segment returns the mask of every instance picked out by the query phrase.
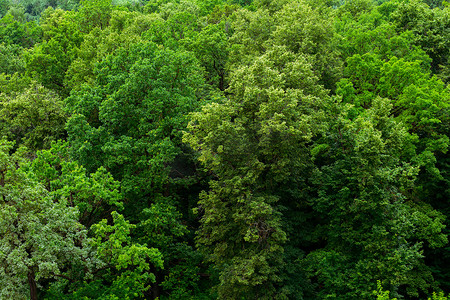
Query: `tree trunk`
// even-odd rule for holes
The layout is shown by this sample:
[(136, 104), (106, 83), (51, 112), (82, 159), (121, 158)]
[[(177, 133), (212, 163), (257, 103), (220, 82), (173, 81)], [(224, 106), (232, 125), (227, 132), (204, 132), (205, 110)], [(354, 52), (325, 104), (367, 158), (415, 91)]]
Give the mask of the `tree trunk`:
[(37, 286), (36, 284), (34, 271), (31, 268), (28, 273), (28, 279), (30, 290), (30, 296), (31, 300), (38, 300), (37, 295)]
[(159, 299), (159, 298), (161, 295), (161, 288), (159, 284), (160, 283), (159, 281), (162, 276), (160, 274), (156, 269), (157, 268), (151, 268), (152, 273), (155, 275), (155, 281), (152, 285), (151, 283), (151, 291), (150, 289), (151, 295), (151, 299)]

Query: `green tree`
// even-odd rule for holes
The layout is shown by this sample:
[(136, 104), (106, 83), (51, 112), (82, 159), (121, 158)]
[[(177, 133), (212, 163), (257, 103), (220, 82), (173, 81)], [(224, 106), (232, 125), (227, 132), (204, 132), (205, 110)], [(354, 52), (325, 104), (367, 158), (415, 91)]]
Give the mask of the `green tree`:
[(208, 25), (199, 32), (193, 34), (192, 38), (187, 38), (185, 42), (187, 44), (186, 47), (194, 52), (196, 56), (204, 67), (207, 73), (206, 81), (219, 89), (219, 90), (224, 91), (227, 86), (226, 81), (226, 64), (228, 60), (228, 51), (229, 53), (227, 37), (224, 27), (227, 25), (224, 23)]
[[(115, 212), (112, 212), (113, 225), (108, 225), (105, 219), (92, 226), (94, 237), (93, 245), (97, 250), (97, 256), (106, 263), (103, 276), (91, 283), (98, 288), (102, 287), (96, 298), (103, 299), (126, 299), (142, 297), (144, 292), (149, 289), (149, 283), (156, 280), (154, 276), (149, 270), (151, 266), (162, 268), (163, 264), (161, 253), (156, 248), (149, 248), (144, 245), (132, 242), (130, 234), (131, 230), (135, 226), (126, 221), (123, 216)], [(83, 295), (84, 290), (83, 288), (74, 294), (74, 300)]]
[(56, 91), (63, 96), (67, 96), (69, 92), (64, 84), (65, 73), (75, 57), (76, 49), (82, 41), (82, 37), (76, 26), (75, 18), (76, 14), (73, 12), (69, 12), (50, 7), (42, 13), (40, 24), (43, 31), (44, 40), (27, 52), (25, 56), (27, 68), (27, 74), (35, 79), (45, 87)]
[(106, 218), (110, 216), (111, 210), (123, 210), (123, 197), (120, 192), (120, 183), (114, 180), (111, 175), (102, 167), (90, 174), (87, 173), (86, 169), (75, 161), (71, 160), (69, 154), (69, 147), (67, 143), (59, 141), (58, 143), (53, 143), (51, 148), (47, 150), (38, 151), (35, 157), (29, 167), (30, 175), (44, 185), (54, 199), (66, 198), (71, 206), (76, 206), (79, 210), (79, 221), (88, 228)]
[(396, 10), (392, 12), (389, 16), (400, 32), (408, 30), (412, 31), (414, 35), (414, 40), (415, 44), (420, 46), (432, 59), (432, 70), (434, 74), (440, 73), (443, 68), (448, 65), (448, 59), (450, 56), (450, 34), (448, 30), (450, 26), (450, 19), (449, 17), (450, 7), (438, 8), (432, 9), (424, 2), (416, 0), (402, 2), (400, 1), (395, 1)]
[[(347, 62), (343, 77), (338, 84), (337, 93), (343, 96), (344, 101), (355, 104), (350, 114), (352, 119), (371, 106), (375, 98), (379, 96), (389, 98), (393, 106), (391, 112), (398, 122), (404, 122), (416, 149), (407, 153), (401, 158), (421, 168), (415, 181), (416, 188), (410, 190), (409, 199), (421, 199), (448, 216), (450, 211), (446, 200), (449, 196), (448, 165), (447, 153), (449, 141), (448, 132), (448, 106), (450, 99), (446, 85), (431, 74), (430, 70), (445, 78), (445, 65), (440, 65), (441, 71), (436, 68), (436, 61), (441, 61), (440, 56), (445, 57), (445, 33), (445, 20), (441, 18), (447, 13), (442, 9), (430, 10), (424, 3), (389, 1), (359, 16), (357, 20), (343, 14), (338, 24), (338, 31), (341, 36), (340, 50)], [(446, 268), (449, 255), (445, 248), (433, 249), (425, 244), (424, 251), (428, 265), (432, 267), (434, 277), (444, 287), (448, 286), (448, 269)]]
[(94, 71), (96, 64), (105, 59), (108, 55), (112, 55), (118, 48), (128, 48), (132, 45), (142, 40), (141, 35), (151, 27), (153, 23), (161, 19), (157, 16), (149, 16), (133, 12), (134, 13), (117, 10), (112, 10), (110, 21), (111, 25), (103, 29), (96, 27), (83, 37), (83, 41), (80, 46), (76, 51), (76, 57), (68, 69), (66, 74), (65, 83), (70, 89), (78, 89), (83, 83), (94, 84), (95, 80), (95, 76)]
[(357, 54), (362, 55), (370, 53), (375, 54), (382, 60), (388, 60), (392, 57), (403, 58), (408, 61), (420, 61), (425, 70), (429, 67), (431, 60), (420, 46), (414, 44), (414, 33), (408, 30), (403, 32), (397, 32), (397, 26), (387, 21), (381, 7), (374, 7), (370, 10), (360, 14), (357, 18), (345, 12), (345, 6), (339, 9), (340, 16), (337, 18), (335, 23), (339, 37), (339, 43), (335, 46), (339, 49), (340, 55), (344, 61), (348, 58)]
[(92, 272), (85, 274), (86, 269), (74, 269), (71, 277), (67, 276), (62, 280), (51, 283), (45, 294), (45, 298), (56, 299), (131, 299), (142, 298), (144, 294), (150, 287), (150, 283), (155, 280), (155, 276), (150, 272), (150, 268), (162, 268), (163, 259), (160, 252), (154, 248), (150, 248), (143, 244), (132, 242), (131, 231), (135, 226), (126, 221), (123, 215), (113, 211), (109, 222), (105, 219), (91, 226), (92, 237), (87, 244), (93, 249), (87, 261), (95, 262)]
[(22, 92), (10, 93), (8, 94), (4, 93), (0, 94), (0, 126), (2, 133), (10, 139), (15, 141), (17, 146), (23, 145), (33, 150), (49, 148), (52, 141), (65, 137), (66, 133), (64, 128), (67, 117), (62, 108), (63, 104), (58, 95), (36, 83), (34, 83)]
[(311, 277), (318, 281), (323, 287), (318, 293), (320, 298), (324, 298), (328, 295), (340, 299), (369, 298), (371, 293), (366, 287), (370, 286), (375, 289), (374, 284), (378, 278), (395, 296), (408, 295), (418, 298), (420, 290), (426, 293), (433, 284), (433, 279), (430, 268), (424, 264), (423, 245), (425, 240), (431, 248), (442, 247), (447, 241), (446, 235), (442, 233), (444, 216), (426, 203), (415, 199), (412, 196), (420, 168), (410, 161), (403, 160), (404, 154), (415, 150), (412, 140), (406, 128), (389, 115), (393, 106), (388, 99), (376, 98), (371, 108), (366, 110), (353, 120), (348, 118), (349, 107), (343, 109), (341, 113), (332, 117), (331, 125), (327, 134), (314, 149), (317, 170), (311, 176), (312, 191), (311, 206), (318, 214), (319, 219), (315, 235), (327, 244), (308, 254), (304, 261), (311, 273)]
[(14, 16), (11, 11), (10, 11), (0, 19), (0, 43), (11, 44), (16, 44), (21, 46), (25, 48), (28, 48), (39, 42), (41, 39), (42, 32), (36, 22), (26, 22), (20, 18), (21, 15), (19, 11), (18, 16)]
[(38, 283), (45, 279), (63, 276), (66, 267), (77, 264), (88, 256), (88, 250), (84, 246), (88, 240), (87, 231), (78, 221), (78, 209), (68, 205), (68, 200), (64, 198), (52, 199), (43, 186), (31, 178), (19, 166), (23, 160), (21, 156), (22, 149), (9, 156), (13, 144), (2, 140), (0, 150), (0, 238), (0, 287), (0, 297), (7, 299), (38, 299)]
[(8, 0), (0, 0), (0, 18), (4, 16), (6, 14), (9, 9), (10, 5), (10, 1)]
[[(261, 299), (285, 299), (292, 291), (286, 288), (283, 274), (286, 270), (286, 265), (293, 262), (284, 261), (284, 245), (290, 237), (285, 230), (282, 212), (286, 204), (293, 201), (291, 193), (284, 193), (310, 166), (306, 145), (325, 128), (321, 125), (322, 103), (320, 96), (326, 98), (324, 90), (317, 84), (318, 80), (306, 58), (295, 54), (283, 47), (275, 47), (248, 66), (243, 66), (233, 71), (229, 90), (230, 98), (204, 106), (200, 112), (193, 113), (184, 139), (194, 149), (199, 151), (199, 160), (214, 176), (210, 183), (210, 190), (201, 194), (198, 209), (201, 216), (201, 226), (198, 232), (197, 243), (215, 265), (220, 275), (220, 282), (217, 288), (220, 299), (256, 298)], [(291, 297), (301, 297), (298, 293)]]
[(43, 11), (49, 7), (60, 8), (66, 10), (72, 10), (78, 6), (79, 0), (20, 0), (17, 4), (24, 9), (27, 19), (32, 20), (39, 20), (40, 17)]
[(81, 0), (80, 3), (81, 4), (77, 15), (77, 22), (79, 29), (84, 33), (89, 33), (92, 29), (97, 27), (101, 29), (105, 28), (109, 25), (109, 21), (111, 16), (112, 8), (111, 0)]
[(309, 63), (313, 65), (314, 74), (325, 87), (333, 90), (341, 72), (341, 62), (335, 49), (336, 35), (333, 25), (334, 17), (331, 9), (317, 3), (311, 3), (307, 1), (299, 1), (289, 2), (281, 1), (265, 2), (261, 1), (257, 11), (240, 10), (236, 12), (232, 19), (233, 34), (230, 39), (230, 65), (250, 65), (254, 59), (273, 47), (282, 46), (295, 53), (301, 54), (307, 58)]
[(12, 74), (16, 72), (23, 73), (25, 70), (25, 63), (22, 57), (23, 48), (20, 46), (15, 44), (9, 45), (0, 42), (0, 69), (3, 74)]
[(160, 50), (155, 44), (147, 42), (135, 45), (129, 49), (121, 49), (98, 66), (96, 84), (92, 87), (86, 87), (67, 99), (67, 106), (72, 115), (67, 126), (74, 155), (90, 172), (103, 165), (117, 179), (121, 181), (126, 197), (135, 196), (142, 197), (160, 190), (167, 180), (168, 172), (168, 165), (178, 153), (177, 145), (180, 139), (180, 132), (185, 123), (184, 114), (196, 108), (199, 104), (195, 92), (202, 84), (201, 73), (194, 58), (187, 52), (176, 52), (169, 50)]
[[(174, 159), (182, 155), (181, 132), (186, 125), (186, 114), (200, 106), (199, 96), (203, 87), (203, 72), (194, 56), (190, 53), (183, 50), (175, 51), (161, 47), (151, 42), (142, 42), (123, 48), (119, 48), (97, 65), (95, 72), (95, 81), (90, 85), (84, 85), (65, 100), (71, 116), (67, 124), (68, 135), (71, 155), (92, 173), (102, 166), (121, 183), (120, 187), (126, 204), (123, 213), (129, 221), (138, 225), (134, 236), (142, 243), (159, 249), (164, 256), (167, 268), (163, 271), (155, 269), (151, 270), (157, 281), (146, 295), (156, 297), (161, 293), (160, 285), (166, 275), (181, 262), (188, 260), (192, 252), (182, 239), (187, 231), (186, 226), (181, 224), (181, 215), (177, 210), (185, 204), (177, 204), (178, 197), (174, 194), (186, 181), (176, 180), (170, 176), (173, 167)], [(189, 250), (191, 253), (182, 254), (183, 249)], [(166, 220), (170, 220), (170, 224), (165, 224)], [(192, 277), (186, 277), (186, 282)]]
[(33, 83), (33, 79), (23, 74), (17, 73), (11, 74), (0, 73), (0, 92), (3, 98), (6, 95), (10, 95), (20, 93), (27, 89)]

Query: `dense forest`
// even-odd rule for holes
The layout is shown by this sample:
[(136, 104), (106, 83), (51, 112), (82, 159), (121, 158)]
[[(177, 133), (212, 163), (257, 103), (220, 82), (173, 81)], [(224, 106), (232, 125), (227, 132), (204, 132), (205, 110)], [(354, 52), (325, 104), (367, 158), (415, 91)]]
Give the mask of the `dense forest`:
[(450, 290), (450, 176), (449, 141), (450, 67), (450, 2), (433, 0), (111, 0), (0, 0), (0, 300), (44, 299), (379, 299), (445, 299)]

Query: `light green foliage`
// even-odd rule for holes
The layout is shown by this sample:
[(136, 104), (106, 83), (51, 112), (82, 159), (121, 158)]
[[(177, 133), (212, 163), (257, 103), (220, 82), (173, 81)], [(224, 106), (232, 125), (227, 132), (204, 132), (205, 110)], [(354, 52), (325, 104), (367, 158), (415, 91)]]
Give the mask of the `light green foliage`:
[(100, 297), (102, 300), (106, 296), (111, 297), (112, 294), (120, 299), (128, 299), (143, 296), (143, 292), (149, 288), (148, 284), (155, 280), (154, 275), (149, 272), (151, 265), (162, 269), (163, 262), (161, 254), (157, 249), (131, 242), (130, 230), (136, 226), (126, 221), (123, 216), (112, 211), (113, 225), (108, 225), (106, 219), (92, 226), (92, 230), (94, 234), (94, 240), (93, 245), (97, 250), (98, 257), (109, 264), (106, 273), (110, 275), (104, 278), (110, 277), (111, 283), (105, 286), (106, 289)]
[(77, 22), (80, 30), (84, 33), (89, 33), (92, 29), (97, 27), (101, 29), (105, 28), (109, 25), (109, 21), (111, 16), (112, 8), (111, 0), (80, 0), (80, 6), (77, 16)]
[(22, 58), (22, 54), (23, 48), (17, 44), (13, 44), (9, 45), (2, 43), (0, 43), (0, 69), (3, 74), (12, 74), (16, 72), (22, 73), (25, 69), (25, 63)]
[[(373, 291), (373, 294), (377, 296), (377, 300), (397, 300), (397, 298), (390, 298), (390, 292), (388, 291), (384, 291), (380, 281), (377, 281), (377, 290)], [(438, 292), (440, 293), (433, 292), (431, 299), (430, 297), (426, 298), (429, 300), (446, 300), (449, 298), (445, 296), (443, 292)]]
[[(28, 299), (27, 295), (36, 295), (36, 284), (50, 278), (64, 274), (69, 266), (79, 264), (80, 260), (87, 258), (88, 252), (85, 247), (87, 240), (87, 231), (78, 221), (78, 208), (69, 206), (65, 198), (56, 199), (49, 196), (43, 186), (28, 176), (19, 166), (24, 159), (20, 156), (24, 150), (20, 150), (11, 156), (9, 154), (13, 144), (2, 140), (0, 148), (0, 298), (5, 299)], [(84, 266), (89, 267), (90, 262)]]
[(75, 55), (75, 50), (81, 42), (80, 34), (77, 30), (73, 12), (67, 12), (60, 9), (54, 9), (51, 7), (44, 11), (41, 17), (41, 24), (43, 30), (44, 40), (25, 55), (27, 66), (27, 73), (38, 80), (38, 82), (48, 88), (53, 89), (65, 96), (68, 92), (64, 84), (64, 80), (65, 74)]
[(306, 0), (305, 1), (291, 2), (285, 5), (273, 16), (276, 23), (276, 28), (272, 34), (272, 44), (285, 46), (292, 52), (305, 54), (313, 67), (314, 74), (319, 78), (319, 82), (329, 89), (334, 89), (334, 85), (341, 71), (341, 62), (339, 59), (334, 45), (336, 33), (333, 27), (334, 18), (331, 10), (316, 3), (309, 4)]
[(339, 17), (346, 16), (352, 19), (358, 19), (362, 14), (369, 13), (374, 11), (375, 2), (370, 0), (356, 0), (352, 1), (336, 1), (333, 3), (336, 7), (337, 14)]
[(110, 174), (102, 167), (91, 174), (87, 174), (86, 169), (74, 161), (70, 160), (68, 147), (67, 143), (59, 142), (53, 144), (50, 149), (37, 152), (36, 157), (29, 166), (32, 175), (43, 184), (50, 193), (49, 194), (56, 199), (63, 198), (67, 199), (71, 206), (77, 206), (80, 212), (79, 218), (80, 222), (89, 228), (93, 224), (108, 216), (111, 209), (123, 209), (122, 196), (119, 191), (120, 187), (120, 183), (114, 180)]
[(252, 65), (233, 70), (229, 91), (233, 96), (220, 103), (214, 103), (204, 106), (201, 112), (192, 114), (184, 140), (200, 153), (199, 159), (214, 175), (215, 179), (210, 182), (210, 190), (201, 194), (198, 211), (203, 214), (197, 242), (219, 269), (220, 281), (218, 291), (220, 299), (237, 299), (241, 297), (255, 297), (259, 299), (286, 298), (286, 291), (277, 288), (281, 283), (280, 273), (283, 268), (283, 245), (287, 238), (282, 226), (279, 189), (281, 185), (301, 174), (309, 164), (305, 144), (322, 129), (319, 121), (321, 116), (320, 108), (322, 100), (314, 95), (323, 95), (323, 90), (317, 84), (317, 79), (305, 58), (295, 54), (282, 47), (277, 47), (258, 58)]
[(62, 108), (63, 104), (58, 95), (36, 83), (32, 83), (32, 85), (23, 91), (8, 94), (4, 93), (0, 93), (0, 126), (2, 133), (12, 140), (16, 141), (17, 146), (24, 145), (33, 150), (49, 148), (52, 141), (65, 136), (64, 126), (66, 121), (66, 115)]
[(373, 290), (373, 294), (377, 296), (377, 300), (397, 300), (397, 298), (390, 298), (389, 294), (391, 293), (388, 291), (384, 291), (380, 281), (377, 281), (377, 288), (374, 292)]
[(160, 6), (159, 19), (155, 19), (154, 23), (149, 27), (148, 31), (143, 34), (144, 38), (170, 49), (175, 50), (181, 47), (183, 39), (188, 38), (196, 34), (195, 32), (200, 30), (203, 26), (200, 17), (201, 12), (199, 7), (195, 2), (187, 1), (181, 1), (180, 3), (170, 2)]
[(229, 63), (238, 65), (241, 64), (249, 64), (253, 61), (254, 57), (261, 55), (265, 49), (265, 42), (270, 40), (271, 33), (275, 27), (273, 18), (267, 10), (261, 9), (257, 11), (239, 10), (233, 15), (232, 20), (233, 35), (230, 39), (231, 47)]
[(427, 299), (429, 300), (447, 300), (448, 298), (449, 297), (445, 296), (443, 292), (438, 292), (440, 293), (433, 293), (432, 297), (430, 298)]
[(290, 51), (304, 55), (312, 66), (315, 76), (319, 78), (319, 82), (329, 89), (334, 89), (334, 85), (341, 70), (341, 63), (334, 48), (335, 31), (332, 25), (333, 15), (329, 9), (321, 6), (314, 8), (306, 1), (296, 1), (288, 3), (280, 2), (275, 8), (268, 4), (261, 3), (260, 8), (254, 12), (244, 10), (238, 11), (235, 15), (233, 24), (234, 34), (230, 39), (232, 52), (231, 52), (230, 64), (250, 64), (255, 57), (274, 47), (280, 46), (285, 47)]
[(239, 10), (240, 6), (239, 6), (235, 4), (221, 4), (223, 5), (218, 5), (213, 8), (206, 17), (206, 20), (208, 24), (218, 24), (222, 22), (224, 22), (225, 27), (225, 31), (228, 33), (229, 32), (230, 18), (233, 14), (234, 13)]
[(426, 167), (429, 172), (439, 177), (439, 171), (434, 167), (435, 161), (434, 154), (447, 151), (449, 140), (447, 133), (442, 128), (442, 124), (448, 123), (448, 109), (450, 101), (450, 94), (444, 83), (422, 69), (420, 60), (409, 62), (404, 59), (393, 57), (385, 63), (378, 55), (368, 53), (361, 56), (357, 54), (347, 59), (347, 67), (345, 73), (348, 77), (341, 80), (338, 84), (337, 93), (343, 95), (344, 101), (352, 103), (359, 107), (368, 108), (375, 97), (379, 96), (391, 99), (394, 105), (392, 112), (398, 119), (406, 124), (409, 131), (416, 139), (419, 150), (417, 159), (417, 163)]
[[(342, 57), (346, 59), (356, 54), (363, 55), (367, 53), (373, 53), (383, 60), (387, 60), (394, 56), (398, 58), (403, 58), (409, 61), (420, 61), (426, 69), (431, 62), (431, 60), (420, 47), (414, 44), (414, 34), (410, 31), (405, 31), (397, 34), (396, 25), (386, 22), (384, 15), (375, 8), (362, 14), (356, 18), (344, 13), (336, 20), (335, 25), (340, 38), (339, 43), (336, 45), (340, 51)], [(339, 12), (345, 10), (345, 6), (340, 8)]]
[(10, 74), (0, 73), (0, 94), (3, 94), (3, 96), (22, 92), (28, 88), (32, 84), (33, 80), (29, 77), (19, 73)]
[(93, 28), (88, 34), (84, 35), (82, 43), (76, 53), (76, 58), (71, 64), (66, 73), (65, 84), (72, 89), (77, 89), (84, 83), (93, 84), (95, 80), (94, 70), (96, 64), (100, 62), (120, 48), (129, 48), (131, 45), (141, 41), (141, 34), (147, 30), (155, 20), (160, 19), (155, 16), (146, 16), (141, 14), (122, 11), (117, 10), (113, 10), (110, 19), (111, 26), (102, 29), (98, 27)]

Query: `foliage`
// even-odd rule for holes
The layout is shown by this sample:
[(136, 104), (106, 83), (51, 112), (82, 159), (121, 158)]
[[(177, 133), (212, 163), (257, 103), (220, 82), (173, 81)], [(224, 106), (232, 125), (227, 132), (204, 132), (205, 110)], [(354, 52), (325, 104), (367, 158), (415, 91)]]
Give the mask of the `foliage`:
[(426, 290), (433, 283), (430, 270), (424, 265), (421, 240), (427, 241), (432, 248), (444, 246), (448, 238), (442, 233), (444, 216), (424, 203), (407, 201), (420, 168), (409, 162), (400, 160), (403, 152), (414, 149), (404, 127), (389, 116), (391, 106), (387, 99), (377, 98), (372, 107), (353, 120), (347, 119), (348, 108), (343, 110), (342, 115), (335, 117), (326, 139), (320, 142), (329, 145), (317, 158), (320, 167), (314, 172), (311, 178), (314, 192), (311, 202), (313, 209), (318, 212), (322, 220), (316, 235), (326, 240), (326, 246), (310, 253), (305, 260), (315, 278), (325, 286), (324, 293), (330, 293), (347, 298), (369, 298), (369, 292), (364, 290), (364, 286), (372, 286), (377, 278), (392, 287), (394, 294), (406, 292), (414, 297), (418, 296), (418, 289)]
[[(146, 271), (150, 270), (150, 263), (155, 266), (161, 268), (163, 261), (160, 252), (154, 248), (147, 248), (146, 246), (131, 242), (130, 231), (134, 226), (125, 220), (123, 216), (112, 211), (113, 225), (108, 225), (106, 219), (92, 226), (95, 238), (93, 244), (97, 251), (98, 257), (107, 262), (108, 266), (106, 272), (108, 276), (103, 276), (113, 281), (106, 285), (101, 297), (103, 300), (105, 296), (110, 297), (113, 295), (119, 299), (133, 298), (140, 296), (149, 288), (148, 283), (155, 280), (154, 275)], [(116, 275), (115, 272), (123, 270), (125, 270)]]
[(98, 66), (96, 83), (94, 87), (86, 87), (68, 98), (66, 102), (72, 115), (68, 122), (69, 138), (72, 144), (75, 157), (89, 170), (93, 170), (103, 165), (117, 179), (122, 181), (122, 189), (127, 196), (134, 195), (144, 196), (153, 191), (159, 191), (167, 180), (168, 172), (167, 164), (177, 155), (177, 142), (180, 138), (180, 131), (185, 121), (183, 114), (194, 109), (198, 104), (195, 92), (201, 85), (200, 72), (193, 57), (187, 52), (175, 52), (171, 50), (160, 50), (155, 44), (148, 42), (135, 45), (129, 49), (121, 49)]
[(90, 0), (81, 0), (81, 6), (77, 15), (77, 21), (80, 30), (85, 33), (89, 33), (92, 29), (97, 27), (102, 29), (108, 26), (111, 13), (112, 9), (111, 0), (102, 0), (98, 1)]
[(80, 34), (77, 31), (76, 26), (73, 20), (73, 13), (64, 11), (60, 9), (55, 10), (51, 6), (43, 12), (41, 20), (43, 30), (44, 40), (30, 51), (26, 53), (27, 73), (38, 80), (42, 85), (50, 89), (54, 89), (64, 96), (66, 92), (64, 82), (65, 73), (71, 62), (74, 58), (74, 52), (81, 42)]
[(415, 44), (420, 45), (432, 59), (432, 68), (433, 72), (438, 73), (442, 67), (448, 64), (448, 58), (450, 55), (450, 50), (449, 43), (450, 37), (448, 29), (450, 25), (449, 17), (450, 7), (432, 9), (426, 4), (421, 1), (414, 1), (398, 2), (398, 7), (390, 16), (397, 27), (399, 31), (411, 30), (414, 35), (414, 40)]
[(6, 14), (9, 9), (10, 5), (10, 1), (8, 0), (0, 0), (0, 18), (4, 16)]
[(62, 107), (63, 104), (59, 97), (52, 91), (45, 88), (38, 84), (34, 83), (22, 92), (18, 92), (8, 94), (4, 93), (0, 94), (0, 126), (2, 133), (10, 139), (15, 140), (17, 146), (22, 145), (27, 146), (29, 149), (34, 150), (49, 148), (52, 141), (56, 140), (65, 136), (65, 132), (64, 127), (67, 117)]
[(450, 287), (450, 252), (447, 244), (450, 211), (449, 110), (449, 6), (446, 1), (426, 0), (258, 0), (254, 1), (192, 0), (0, 0), (0, 134), (13, 141), (0, 143), (0, 212), (0, 299), (78, 299), (391, 299), (444, 298)]
[(24, 149), (20, 149), (12, 155), (8, 155), (13, 144), (2, 139), (0, 151), (0, 178), (1, 195), (0, 206), (0, 235), (1, 239), (0, 248), (0, 281), (1, 285), (0, 296), (6, 299), (27, 299), (26, 295), (31, 294), (31, 299), (37, 299), (37, 284), (48, 278), (53, 278), (62, 275), (69, 266), (78, 264), (88, 256), (88, 248), (83, 247), (88, 242), (86, 229), (78, 221), (78, 208), (68, 206), (68, 199), (62, 198), (52, 199), (42, 185), (32, 179), (19, 167), (24, 158), (20, 156)]
[(226, 23), (222, 23), (218, 24), (211, 24), (203, 28), (201, 32), (195, 33), (191, 39), (186, 39), (187, 48), (192, 50), (203, 66), (208, 74), (207, 77), (207, 81), (223, 91), (226, 87), (225, 76), (226, 78), (226, 64), (228, 57), (228, 52), (229, 52), (226, 33), (224, 29)]
[(29, 166), (32, 176), (34, 177), (45, 186), (51, 196), (57, 199), (61, 197), (67, 199), (71, 206), (77, 206), (80, 212), (79, 221), (88, 228), (93, 224), (98, 222), (103, 218), (108, 217), (112, 209), (123, 209), (122, 196), (119, 191), (120, 183), (114, 180), (111, 175), (102, 167), (91, 174), (87, 174), (86, 169), (75, 161), (72, 161), (69, 156), (69, 146), (65, 142), (53, 143), (49, 150), (43, 150), (36, 153), (36, 157)]
[(391, 299), (389, 295), (391, 293), (388, 291), (384, 291), (380, 281), (378, 279), (377, 284), (377, 290), (373, 291), (373, 294), (377, 296), (377, 300), (397, 300), (397, 298), (393, 298)]
[[(220, 103), (214, 103), (204, 106), (201, 112), (193, 114), (184, 139), (195, 149), (199, 149), (201, 162), (213, 172), (215, 178), (210, 183), (210, 190), (201, 194), (199, 205), (202, 223), (197, 241), (220, 270), (219, 298), (232, 299), (248, 296), (271, 299), (285, 296), (283, 291), (276, 288), (280, 283), (280, 272), (284, 265), (282, 260), (283, 246), (287, 238), (282, 226), (278, 190), (279, 186), (304, 170), (308, 165), (305, 155), (305, 145), (322, 128), (318, 123), (320, 113), (314, 112), (320, 105), (320, 99), (309, 93), (323, 95), (309, 64), (304, 57), (297, 55), (280, 46), (258, 58), (253, 65), (234, 70), (229, 90), (233, 97)], [(310, 76), (301, 76), (304, 72)]]
[(39, 42), (41, 39), (42, 29), (34, 22), (25, 22), (17, 18), (10, 13), (8, 13), (0, 19), (0, 43), (3, 43), (7, 45), (16, 44), (26, 48), (28, 48)]
[(12, 74), (16, 72), (23, 73), (25, 70), (25, 64), (22, 58), (23, 48), (17, 44), (7, 45), (1, 42), (0, 47), (0, 70), (2, 70), (3, 74)]

